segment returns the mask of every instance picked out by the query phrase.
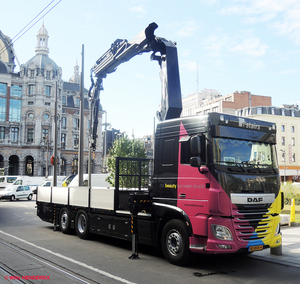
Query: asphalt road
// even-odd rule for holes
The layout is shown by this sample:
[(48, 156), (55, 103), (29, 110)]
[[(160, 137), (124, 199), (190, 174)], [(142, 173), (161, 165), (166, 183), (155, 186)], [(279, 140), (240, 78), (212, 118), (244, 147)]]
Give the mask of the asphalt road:
[(143, 284), (162, 283), (167, 284), (186, 283), (273, 283), (299, 283), (300, 272), (298, 268), (268, 262), (248, 257), (235, 255), (227, 256), (197, 256), (193, 264), (188, 267), (180, 267), (169, 264), (155, 249), (145, 246), (140, 246), (139, 260), (128, 259), (131, 254), (131, 244), (126, 242), (98, 236), (94, 236), (91, 240), (81, 240), (75, 234), (65, 235), (58, 231), (53, 231), (53, 226), (40, 220), (36, 215), (35, 201), (20, 200), (15, 202), (5, 201), (0, 201), (0, 283), (117, 283), (134, 283)]

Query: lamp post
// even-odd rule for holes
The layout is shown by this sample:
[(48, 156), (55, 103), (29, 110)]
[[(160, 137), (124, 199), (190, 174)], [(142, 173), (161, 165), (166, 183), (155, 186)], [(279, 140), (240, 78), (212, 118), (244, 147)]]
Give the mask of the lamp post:
[(45, 176), (47, 179), (48, 175), (48, 160), (49, 144), (48, 135), (44, 136), (43, 135), (43, 139), (46, 144), (46, 169)]
[(285, 149), (281, 150), (283, 149), (280, 149), (281, 152), (283, 152), (284, 157), (283, 155), (284, 159), (284, 185), (286, 182), (286, 160)]

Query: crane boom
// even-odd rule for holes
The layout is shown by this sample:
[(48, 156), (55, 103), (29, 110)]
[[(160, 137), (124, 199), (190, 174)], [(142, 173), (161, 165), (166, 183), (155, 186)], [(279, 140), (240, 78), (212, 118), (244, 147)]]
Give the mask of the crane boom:
[(162, 90), (160, 108), (156, 115), (160, 121), (175, 118), (179, 118), (182, 110), (181, 93), (178, 60), (177, 51), (177, 47), (174, 42), (155, 36), (154, 31), (159, 26), (155, 23), (151, 23), (150, 25), (130, 41), (123, 39), (117, 39), (111, 46), (96, 62), (96, 63), (91, 70), (96, 78), (96, 84), (93, 79), (89, 94), (90, 98), (92, 102), (91, 107), (91, 112), (93, 116), (92, 123), (92, 147), (95, 149), (97, 135), (98, 115), (100, 101), (99, 94), (102, 89), (102, 83), (104, 78), (109, 74), (115, 71), (119, 65), (130, 60), (130, 59), (139, 54), (152, 51), (151, 60), (155, 60), (158, 61), (160, 68), (160, 74)]

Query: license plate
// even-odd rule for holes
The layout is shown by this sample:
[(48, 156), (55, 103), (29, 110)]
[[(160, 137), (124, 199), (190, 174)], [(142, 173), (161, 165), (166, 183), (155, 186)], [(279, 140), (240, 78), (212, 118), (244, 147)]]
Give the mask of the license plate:
[(256, 246), (250, 246), (249, 249), (250, 252), (263, 250), (263, 245), (260, 245)]

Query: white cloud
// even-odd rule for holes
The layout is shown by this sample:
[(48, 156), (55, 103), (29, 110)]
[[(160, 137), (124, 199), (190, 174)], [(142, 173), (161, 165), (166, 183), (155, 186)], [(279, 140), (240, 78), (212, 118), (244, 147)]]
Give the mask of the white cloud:
[(194, 35), (195, 31), (199, 28), (198, 27), (195, 21), (187, 21), (189, 22), (184, 22), (186, 23), (176, 25), (176, 27), (178, 30), (176, 33), (177, 36), (181, 38), (189, 37)]
[(184, 71), (187, 71), (193, 73), (197, 72), (197, 62), (191, 61), (180, 61), (179, 64), (180, 69)]
[(129, 9), (129, 11), (137, 14), (140, 16), (141, 16), (146, 13), (146, 12), (142, 6), (140, 5), (133, 7)]
[(263, 22), (268, 24), (268, 27), (282, 36), (287, 36), (291, 38), (296, 44), (300, 45), (300, 0), (236, 0), (234, 5), (229, 5), (218, 12), (222, 15), (239, 15), (243, 17), (243, 22), (250, 24), (263, 23)]
[(239, 44), (238, 44), (234, 47), (231, 48), (231, 51), (234, 52), (240, 52), (244, 54), (248, 55), (252, 57), (258, 57), (264, 55), (269, 47), (265, 44), (263, 44), (261, 43), (259, 38), (250, 38), (243, 40), (243, 42)]

